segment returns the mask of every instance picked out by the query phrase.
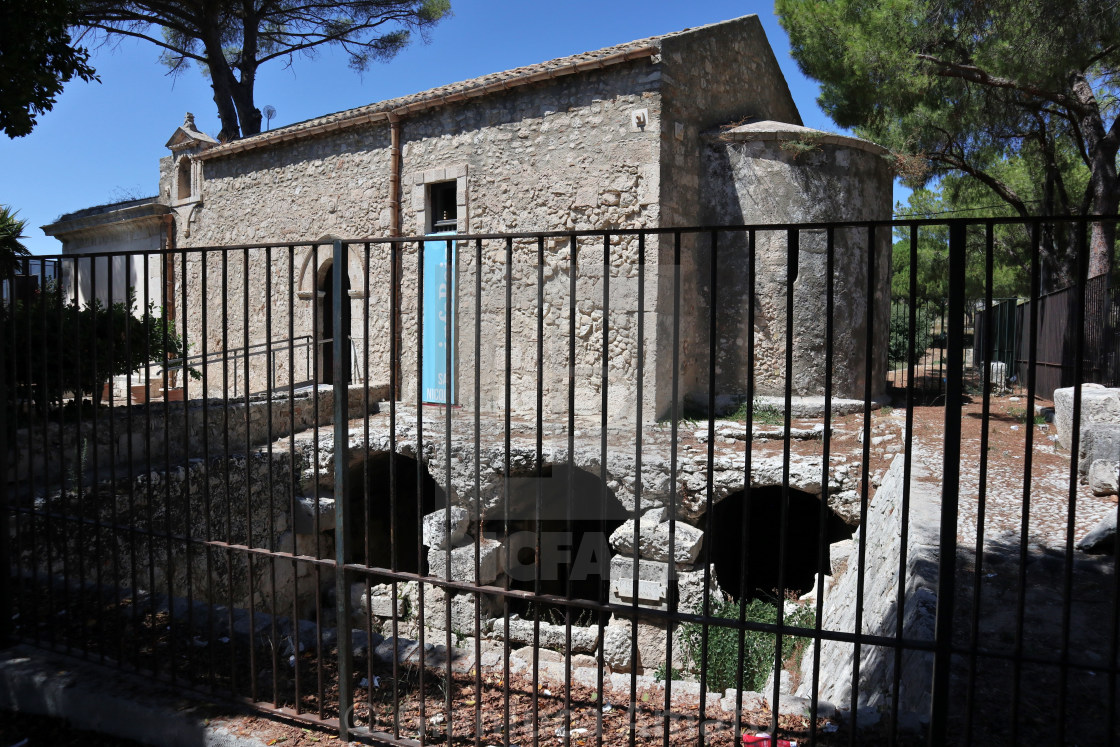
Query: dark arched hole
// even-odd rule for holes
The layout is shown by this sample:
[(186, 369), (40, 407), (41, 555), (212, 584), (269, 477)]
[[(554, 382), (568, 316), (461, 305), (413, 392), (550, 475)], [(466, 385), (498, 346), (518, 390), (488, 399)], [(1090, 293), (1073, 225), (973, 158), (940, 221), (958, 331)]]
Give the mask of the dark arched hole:
[[(779, 536), (783, 491), (781, 486), (765, 486), (731, 494), (713, 507), (711, 557), (719, 587), (734, 598), (773, 598), (779, 586)], [(819, 568), (820, 508), (819, 497), (790, 487), (786, 537), (780, 550), (785, 560), (784, 588), (800, 595), (812, 589)], [(825, 533), (826, 544), (852, 537), (852, 530), (830, 510), (826, 508)], [(824, 571), (829, 573), (829, 560), (826, 552)], [(744, 552), (746, 564), (745, 578), (742, 565)]]
[[(577, 468), (557, 466), (546, 468), (542, 477), (511, 479), (507, 536), (505, 510), (499, 506), (482, 522), (485, 536), (509, 542), (510, 559), (507, 571), (511, 588), (533, 592), (537, 587), (536, 550), (539, 530), (540, 553), (539, 592), (564, 597), (573, 598), (599, 602), (607, 600), (610, 560), (609, 536), (629, 517), (627, 511), (600, 478)], [(515, 599), (510, 602), (511, 613), (553, 622), (564, 620), (564, 606)], [(573, 619), (582, 617), (580, 610), (573, 608)]]
[[(424, 465), (419, 465), (414, 458), (380, 451), (358, 460), (350, 467), (349, 480), (347, 539), (350, 559), (372, 567), (393, 568), (395, 548), (395, 570), (423, 574), (428, 572), (425, 549), (420, 542), (419, 532), (422, 516), (444, 506), (444, 492), (434, 481)], [(394, 458), (395, 492), (390, 490), (390, 457)]]

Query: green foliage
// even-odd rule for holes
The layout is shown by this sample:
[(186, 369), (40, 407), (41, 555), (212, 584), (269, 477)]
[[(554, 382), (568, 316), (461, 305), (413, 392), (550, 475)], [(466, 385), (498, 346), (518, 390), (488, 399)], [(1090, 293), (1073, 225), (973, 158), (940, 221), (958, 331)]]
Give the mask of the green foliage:
[(80, 4), (79, 24), (100, 34), (136, 37), (150, 41), (162, 50), (160, 59), (175, 75), (196, 64), (210, 80), (222, 127), (219, 139), (225, 141), (260, 133), (262, 115), (252, 99), (259, 65), (278, 59), (289, 65), (297, 54), (312, 57), (321, 45), (335, 45), (346, 52), (351, 69), (364, 72), (372, 62), (390, 59), (410, 43), (414, 30), (424, 39), (429, 28), (450, 14), (450, 0), (336, 0), (327, 4), (319, 0), (286, 0), (282, 2), (219, 0), (75, 0)]
[(4, 0), (0, 5), (0, 128), (11, 138), (25, 136), (31, 132), (39, 115), (51, 110), (65, 83), (76, 77), (88, 81), (97, 80), (94, 69), (87, 64), (89, 54), (87, 50), (74, 46), (68, 31), (75, 4), (74, 0)]
[(24, 237), (23, 232), (26, 226), (26, 221), (17, 218), (17, 211), (11, 210), (8, 206), (0, 205), (0, 281), (10, 278), (19, 269), (20, 263), (18, 257), (30, 255), (30, 251), (18, 240)]
[(17, 361), (11, 372), (11, 395), (35, 401), (40, 411), (45, 411), (50, 403), (60, 403), (66, 393), (92, 395), (95, 404), (99, 402), (104, 385), (111, 377), (137, 370), (152, 362), (183, 356), (183, 345), (171, 319), (166, 319), (150, 305), (139, 317), (129, 311), (135, 307), (135, 298), (131, 288), (127, 300), (106, 306), (96, 299), (83, 307), (64, 299), (56, 285), (35, 294), (31, 300), (15, 302), (0, 315), (0, 323), (7, 324), (5, 359)]
[[(892, 304), (889, 334), (888, 361), (891, 367), (907, 363), (910, 343), (909, 322), (909, 304), (904, 301)], [(915, 311), (915, 323), (914, 346), (915, 361), (920, 360), (932, 342), (932, 321), (928, 308), (921, 304)]]
[(738, 408), (728, 415), (728, 419), (744, 422), (750, 417), (755, 424), (772, 425), (780, 425), (784, 423), (784, 416), (782, 410), (770, 404), (763, 403), (760, 399), (756, 398), (753, 404), (745, 400), (739, 404)]
[(681, 673), (678, 669), (668, 666), (663, 662), (654, 670), (654, 677), (656, 681), (676, 680), (681, 678)]
[[(737, 685), (738, 663), (740, 659), (740, 631), (721, 626), (708, 626), (706, 686), (708, 690), (721, 692)], [(775, 635), (768, 633), (748, 630), (742, 633), (743, 686), (746, 690), (761, 691), (772, 670), (775, 650)], [(703, 626), (693, 623), (687, 623), (682, 626), (685, 647), (693, 668), (699, 673), (702, 651)], [(745, 620), (773, 624), (777, 622), (777, 603), (754, 598), (747, 603)], [(732, 599), (712, 603), (711, 617), (738, 621), (741, 611), (740, 603)], [(782, 638), (782, 661), (790, 667), (797, 664), (790, 659), (797, 655), (807, 639), (786, 635)], [(784, 618), (784, 624), (808, 628), (814, 622), (814, 609), (805, 604)]]
[[(1120, 139), (1116, 122), (1120, 99), (1120, 5), (1110, 0), (995, 0), (979, 4), (962, 0), (833, 0), (776, 0), (775, 8), (790, 36), (792, 54), (806, 74), (821, 82), (821, 106), (837, 123), (891, 149), (899, 173), (910, 187), (922, 187), (950, 175), (956, 181), (950, 206), (959, 209), (1001, 202), (1012, 215), (1116, 214), (1120, 199), (1116, 160)], [(1041, 249), (1056, 271), (1069, 276), (1069, 237), (1042, 236)], [(1093, 261), (1109, 264), (1114, 228), (1094, 226)]]

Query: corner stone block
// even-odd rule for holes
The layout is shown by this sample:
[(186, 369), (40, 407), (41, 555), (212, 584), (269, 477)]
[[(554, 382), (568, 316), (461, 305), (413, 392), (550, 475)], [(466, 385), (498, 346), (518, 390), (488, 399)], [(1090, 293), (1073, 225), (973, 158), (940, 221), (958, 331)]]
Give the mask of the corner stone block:
[[(469, 513), (461, 507), (453, 507), (449, 509), (440, 509), (423, 517), (423, 544), (432, 549), (446, 549), (449, 545), (453, 547), (460, 545), (465, 538), (469, 524)], [(450, 515), (450, 539), (447, 532), (448, 515)]]
[(496, 580), (502, 569), (502, 559), (503, 545), (499, 541), (481, 538), (479, 552), (479, 576), (475, 580), (474, 563), (474, 543), (451, 550), (450, 576), (447, 572), (447, 549), (431, 549), (428, 553), (428, 562), (430, 575), (449, 580), (472, 582), (479, 584), (489, 584)]
[[(1082, 384), (1081, 389), (1081, 404), (1080, 423), (1082, 430), (1090, 423), (1109, 423), (1120, 424), (1120, 389), (1110, 389), (1097, 384)], [(1072, 449), (1074, 387), (1055, 389), (1053, 397), (1055, 411), (1054, 420), (1058, 443), (1068, 450)]]
[(1099, 496), (1115, 495), (1120, 494), (1120, 485), (1118, 485), (1118, 475), (1120, 475), (1120, 462), (1108, 460), (1098, 459), (1090, 464), (1088, 472), (1088, 484), (1094, 495)]
[(1097, 461), (1114, 462), (1120, 461), (1120, 423), (1113, 424), (1096, 422), (1087, 424), (1083, 423), (1079, 446), (1078, 468), (1080, 476), (1084, 479), (1088, 477), (1091, 465)]

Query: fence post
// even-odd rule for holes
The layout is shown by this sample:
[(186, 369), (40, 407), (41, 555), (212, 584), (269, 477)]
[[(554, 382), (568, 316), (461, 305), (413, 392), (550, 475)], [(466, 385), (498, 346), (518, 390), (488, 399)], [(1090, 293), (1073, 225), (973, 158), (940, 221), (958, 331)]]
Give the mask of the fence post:
[(7, 376), (8, 362), (7, 347), (8, 322), (9, 312), (13, 303), (10, 293), (8, 303), (4, 306), (4, 299), (0, 298), (0, 397), (4, 397), (0, 404), (0, 609), (7, 610), (0, 615), (0, 649), (6, 648), (13, 643), (12, 637), (13, 627), (11, 614), (12, 604), (11, 564), (9, 548), (10, 542), (10, 497), (8, 485), (9, 471), (8, 419), (9, 395)]
[(950, 223), (949, 242), (949, 295), (945, 322), (948, 328), (946, 338), (947, 352), (946, 387), (938, 584), (935, 630), (935, 656), (931, 713), (930, 745), (948, 744), (947, 727), (950, 683), (952, 633), (953, 627), (959, 493), (961, 431), (961, 408), (963, 397), (963, 331), (965, 298), (966, 224), (963, 220)]
[(349, 588), (344, 566), (348, 560), (347, 533), (349, 452), (348, 445), (348, 367), (343, 365), (349, 345), (348, 337), (350, 310), (350, 300), (344, 284), (348, 272), (347, 263), (348, 248), (339, 240), (335, 240), (333, 246), (332, 276), (333, 308), (332, 376), (334, 412), (335, 523), (337, 662), (339, 697), (339, 735), (341, 740), (348, 741), (353, 706), (351, 684), (352, 657)]

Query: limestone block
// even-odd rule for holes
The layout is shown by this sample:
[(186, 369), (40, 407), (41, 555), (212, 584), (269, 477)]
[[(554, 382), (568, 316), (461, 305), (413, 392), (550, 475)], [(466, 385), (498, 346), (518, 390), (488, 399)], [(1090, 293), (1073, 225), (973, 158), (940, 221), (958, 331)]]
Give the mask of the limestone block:
[(1089, 486), (1093, 493), (1098, 496), (1117, 495), (1120, 491), (1118, 484), (1118, 475), (1120, 475), (1120, 462), (1116, 461), (1098, 459), (1090, 463), (1088, 474), (1088, 480)]
[(671, 571), (668, 563), (650, 560), (638, 560), (625, 556), (616, 556), (611, 559), (610, 578), (610, 603), (629, 605), (633, 603), (633, 579), (635, 564), (638, 570), (638, 605), (656, 608), (664, 610), (668, 609), (670, 578), (675, 578)]
[(615, 620), (604, 629), (603, 650), (604, 661), (610, 667), (613, 672), (629, 672), (631, 667), (632, 648), (631, 629), (632, 623), (624, 620)]
[(1007, 366), (1006, 362), (1000, 361), (994, 361), (990, 363), (990, 381), (993, 387), (999, 390), (1003, 389), (1007, 379)]
[(503, 546), (501, 542), (484, 538), (479, 540), (479, 575), (476, 580), (474, 568), (475, 552), (473, 543), (451, 550), (450, 576), (448, 575), (447, 560), (447, 550), (430, 549), (428, 553), (429, 573), (440, 578), (486, 584), (492, 583), (502, 571)]
[(1087, 478), (1092, 464), (1099, 461), (1112, 462), (1120, 462), (1120, 420), (1115, 424), (1098, 422), (1086, 424), (1083, 419), (1079, 448), (1078, 468), (1079, 474), (1083, 479)]
[[(639, 522), (639, 539), (638, 554), (645, 559), (668, 562), (670, 553), (670, 526), (668, 522), (656, 523), (648, 522), (644, 515)], [(673, 541), (673, 557), (675, 562), (689, 564), (695, 562), (701, 550), (703, 538), (703, 531), (682, 521), (676, 521)], [(629, 555), (633, 555), (634, 521), (630, 518), (611, 534), (610, 542), (616, 551)]]
[[(1097, 384), (1082, 384), (1081, 389), (1081, 404), (1080, 423), (1083, 430), (1088, 423), (1120, 423), (1120, 389), (1109, 389)], [(1058, 443), (1068, 450), (1071, 449), (1073, 426), (1073, 413), (1074, 387), (1055, 389), (1053, 397), (1055, 413), (1054, 418)]]
[[(564, 653), (568, 651), (565, 626), (542, 622), (539, 625), (539, 643), (541, 647)], [(594, 627), (571, 626), (571, 652), (594, 653), (598, 645), (598, 630)], [(512, 615), (509, 619), (509, 639), (511, 643), (520, 643), (526, 645), (533, 645), (535, 636), (535, 622)], [(494, 625), (493, 632), (497, 635), (503, 635), (505, 626), (501, 623)]]
[(440, 509), (427, 515), (423, 519), (423, 544), (432, 549), (446, 549), (449, 545), (449, 539), (447, 530), (448, 514), (450, 515), (450, 546), (455, 547), (461, 545), (466, 535), (469, 524), (469, 513), (461, 507), (452, 507), (448, 510)]
[(854, 490), (846, 490), (828, 494), (827, 500), (829, 508), (850, 527), (858, 527), (860, 521), (861, 501), (861, 492)]

